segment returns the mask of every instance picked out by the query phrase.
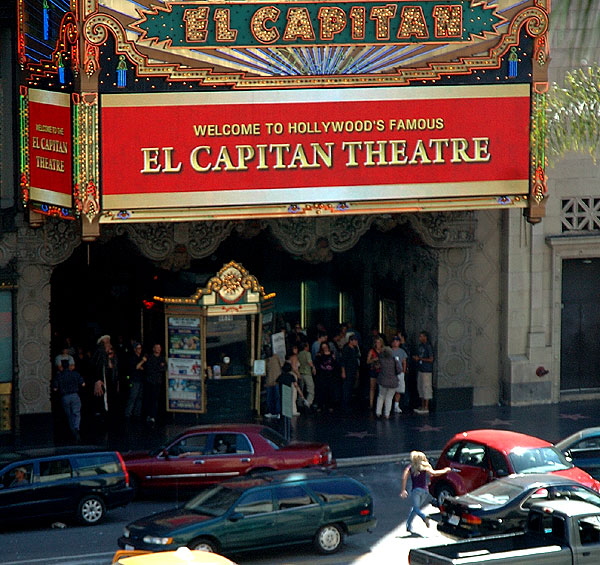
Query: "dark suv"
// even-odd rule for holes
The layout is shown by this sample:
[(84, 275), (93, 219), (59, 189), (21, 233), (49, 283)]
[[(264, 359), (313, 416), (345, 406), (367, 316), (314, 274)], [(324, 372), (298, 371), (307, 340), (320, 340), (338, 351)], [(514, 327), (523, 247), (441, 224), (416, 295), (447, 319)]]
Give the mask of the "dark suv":
[(128, 525), (118, 543), (122, 549), (131, 550), (167, 551), (181, 547), (227, 554), (249, 550), (311, 542), (320, 553), (333, 553), (340, 548), (346, 535), (368, 531), (376, 525), (371, 494), (365, 486), (349, 477), (325, 470), (299, 469), (295, 471), (280, 471), (226, 481), (215, 487), (203, 491), (180, 508), (145, 517)]
[(129, 477), (121, 455), (117, 452), (92, 452), (74, 448), (60, 450), (48, 449), (6, 453), (0, 453), (0, 522), (66, 515), (74, 516), (84, 524), (95, 524), (101, 520), (108, 509), (126, 505), (133, 499), (133, 489), (129, 487)]

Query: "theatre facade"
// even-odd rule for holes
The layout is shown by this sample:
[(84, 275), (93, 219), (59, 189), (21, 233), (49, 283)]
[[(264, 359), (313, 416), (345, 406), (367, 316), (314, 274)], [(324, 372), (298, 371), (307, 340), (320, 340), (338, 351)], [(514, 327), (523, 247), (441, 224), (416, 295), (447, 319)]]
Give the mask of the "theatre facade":
[[(12, 431), (20, 416), (48, 413), (53, 336), (68, 336), (90, 340), (105, 333), (151, 340), (169, 339), (164, 305), (219, 290), (230, 262), (244, 274), (235, 279), (241, 294), (250, 292), (241, 282), (247, 274), (257, 281), (252, 292), (269, 299), (256, 332), (278, 331), (279, 325), (299, 322), (306, 328), (349, 321), (365, 336), (375, 327), (387, 334), (404, 327), (413, 342), (421, 328), (430, 331), (436, 352), (436, 404), (439, 410), (502, 403), (556, 402), (561, 394), (559, 376), (535, 370), (552, 363), (524, 245), (543, 217), (546, 203), (545, 96), (548, 85), (548, 1), (429, 0), (300, 2), (169, 0), (15, 0), (16, 35), (10, 57), (17, 70), (13, 101), (19, 117), (12, 135), (18, 160), (18, 201), (14, 207), (14, 225), (0, 240), (4, 348), (2, 381), (3, 427)], [(230, 314), (196, 301), (199, 337), (211, 321), (231, 322)], [(249, 373), (261, 350), (255, 334), (241, 371)], [(205, 347), (198, 353), (199, 379), (209, 378)]]

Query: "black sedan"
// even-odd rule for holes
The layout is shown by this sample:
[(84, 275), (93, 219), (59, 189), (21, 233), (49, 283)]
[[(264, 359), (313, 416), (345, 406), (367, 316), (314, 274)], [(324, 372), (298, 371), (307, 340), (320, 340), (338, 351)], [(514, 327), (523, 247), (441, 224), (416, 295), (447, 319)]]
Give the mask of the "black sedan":
[(593, 427), (584, 429), (562, 440), (556, 444), (556, 447), (568, 457), (578, 467), (586, 471), (597, 480), (600, 479), (600, 427)]
[(600, 507), (600, 494), (574, 481), (555, 474), (527, 474), (525, 475), (514, 475), (491, 482), (462, 496), (446, 498), (440, 508), (442, 522), (437, 526), (440, 531), (453, 537), (465, 538), (511, 532), (523, 529), (526, 523), (528, 510), (532, 503), (546, 500), (563, 499), (585, 501)]

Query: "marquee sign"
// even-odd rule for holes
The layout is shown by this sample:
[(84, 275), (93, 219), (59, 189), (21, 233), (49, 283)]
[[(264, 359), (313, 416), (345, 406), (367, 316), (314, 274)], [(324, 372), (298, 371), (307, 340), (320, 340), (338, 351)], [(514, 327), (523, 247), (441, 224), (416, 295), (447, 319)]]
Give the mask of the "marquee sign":
[(260, 206), (253, 214), (279, 215), (302, 211), (307, 202), (328, 202), (339, 211), (360, 209), (359, 202), (377, 203), (376, 212), (387, 206), (398, 207), (406, 200), (446, 199), (464, 196), (488, 198), (488, 205), (497, 205), (497, 199), (527, 198), (529, 171), (529, 85), (500, 85), (468, 87), (428, 88), (291, 91), (256, 93), (229, 93), (133, 95), (106, 95), (102, 97), (101, 124), (104, 141), (101, 148), (104, 221), (145, 219), (152, 216), (152, 209), (167, 210), (180, 208), (183, 201), (187, 206), (202, 207), (215, 216), (238, 214), (243, 207)]
[(141, 31), (141, 39), (168, 43), (172, 48), (194, 49), (201, 47), (259, 47), (266, 46), (357, 45), (438, 42), (469, 42), (475, 36), (482, 37), (489, 33), (496, 33), (495, 26), (504, 21), (495, 11), (496, 6), (490, 7), (481, 3), (473, 4), (468, 0), (405, 2), (383, 2), (377, 0), (358, 2), (297, 2), (286, 4), (248, 1), (223, 3), (211, 2), (166, 2), (164, 6), (140, 11), (141, 18), (131, 26)]
[[(21, 190), (23, 202), (45, 213), (86, 217), (88, 227), (99, 222), (248, 217), (308, 213), (370, 213), (508, 206), (528, 207), (531, 222), (541, 217), (546, 193), (544, 114), (547, 83), (549, 0), (288, 0), (275, 3), (264, 0), (77, 0), (17, 0), (18, 61), (21, 69)], [(43, 140), (45, 149), (28, 143), (37, 104), (29, 92), (70, 95), (70, 124), (72, 152), (67, 139)], [(43, 184), (50, 173), (65, 181), (59, 188)], [(41, 180), (36, 182), (31, 157), (41, 164)], [(56, 119), (66, 110), (63, 102), (56, 106)], [(66, 143), (69, 159), (60, 159)]]
[[(224, 86), (237, 89), (274, 89), (349, 86), (394, 86), (415, 84), (462, 75), (473, 76), (480, 70), (479, 80), (516, 79), (528, 81), (529, 55), (520, 47), (522, 29), (533, 39), (544, 35), (548, 22), (544, 0), (482, 0), (375, 0), (293, 1), (273, 3), (266, 0), (237, 0), (230, 2), (203, 0), (158, 0), (141, 4), (134, 0), (96, 0), (98, 9), (89, 11), (81, 31), (85, 39), (87, 65), (93, 70), (103, 68), (99, 89), (106, 91), (125, 90), (156, 77), (190, 88), (196, 86)], [(115, 44), (113, 53), (106, 52), (106, 44)]]

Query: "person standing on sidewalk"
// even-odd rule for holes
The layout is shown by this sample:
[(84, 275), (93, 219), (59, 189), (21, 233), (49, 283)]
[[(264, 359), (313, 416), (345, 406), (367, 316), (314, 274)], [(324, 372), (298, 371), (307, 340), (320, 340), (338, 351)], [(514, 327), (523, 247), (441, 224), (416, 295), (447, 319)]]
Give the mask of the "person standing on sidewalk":
[(125, 414), (126, 419), (134, 416), (137, 418), (141, 418), (143, 394), (145, 365), (147, 358), (143, 353), (143, 349), (142, 344), (136, 342), (133, 347), (133, 351), (130, 355), (129, 360), (129, 381), (130, 385)]
[(75, 441), (80, 442), (81, 403), (79, 395), (79, 388), (85, 386), (83, 378), (78, 372), (74, 370), (74, 364), (70, 365), (69, 359), (62, 359), (60, 368), (55, 377), (52, 383), (53, 390), (59, 394), (63, 408), (67, 417), (69, 427)]
[(380, 418), (383, 414), (384, 419), (389, 419), (392, 407), (392, 403), (397, 386), (398, 380), (397, 375), (400, 371), (400, 366), (396, 360), (390, 347), (384, 346), (379, 356), (380, 364), (380, 370), (377, 378), (377, 382), (379, 390), (376, 403), (376, 417)]
[(277, 354), (273, 353), (272, 349), (269, 346), (266, 350), (267, 359), (266, 360), (266, 375), (264, 384), (266, 395), (266, 411), (265, 418), (279, 418), (281, 410), (281, 403), (279, 387), (277, 380), (282, 372), (283, 362)]
[(398, 380), (398, 384), (396, 390), (393, 401), (393, 410), (395, 414), (403, 413), (400, 404), (402, 400), (402, 396), (405, 392), (406, 388), (405, 377), (407, 370), (407, 361), (408, 355), (405, 350), (401, 346), (401, 337), (397, 335), (392, 338), (392, 343), (391, 347), (394, 357), (400, 368), (400, 371), (397, 376)]
[(300, 351), (298, 355), (299, 363), (299, 370), (301, 378), (305, 391), (305, 396), (308, 408), (311, 408), (315, 397), (315, 389), (314, 378), (316, 371), (315, 367), (313, 363), (309, 345), (308, 342), (303, 342), (300, 347)]
[(426, 331), (421, 331), (419, 335), (419, 344), (417, 349), (417, 353), (413, 358), (416, 363), (418, 368), (417, 379), (418, 392), (421, 400), (421, 405), (420, 409), (415, 409), (415, 413), (420, 414), (429, 414), (429, 403), (433, 395), (432, 380), (433, 364), (434, 360), (433, 349), (430, 342), (429, 335)]
[(369, 407), (372, 411), (375, 407), (375, 402), (378, 382), (378, 376), (381, 369), (380, 358), (379, 358), (384, 346), (383, 338), (378, 335), (373, 338), (373, 347), (369, 350), (366, 361), (369, 372)]
[(410, 475), (412, 488), (410, 494), (411, 508), (406, 524), (406, 528), (409, 533), (415, 533), (412, 529), (412, 522), (417, 515), (422, 519), (428, 528), (431, 520), (421, 509), (428, 503), (433, 500), (428, 488), (430, 476), (437, 476), (446, 474), (451, 470), (449, 466), (440, 470), (434, 470), (423, 452), (413, 450), (410, 454), (410, 464), (404, 469), (402, 480), (402, 486), (400, 494), (401, 498), (408, 498), (407, 483)]
[(357, 336), (353, 334), (349, 338), (342, 350), (341, 360), (342, 396), (342, 410), (347, 413), (350, 413), (351, 409), (352, 394), (358, 384), (361, 354), (358, 344), (358, 340)]
[(158, 343), (153, 344), (152, 354), (148, 358), (145, 364), (144, 399), (146, 418), (146, 422), (150, 425), (154, 425), (156, 421), (161, 390), (161, 386), (164, 385), (164, 379), (166, 367), (166, 361), (162, 354), (162, 346)]

